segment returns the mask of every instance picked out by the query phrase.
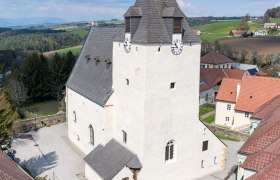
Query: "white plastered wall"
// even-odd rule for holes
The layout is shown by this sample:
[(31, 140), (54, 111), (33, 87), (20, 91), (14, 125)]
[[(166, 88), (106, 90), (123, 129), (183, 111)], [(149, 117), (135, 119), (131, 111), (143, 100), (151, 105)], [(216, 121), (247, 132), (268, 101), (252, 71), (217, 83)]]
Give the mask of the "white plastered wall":
[[(162, 44), (159, 50), (159, 45), (132, 45), (132, 49), (129, 54), (125, 53), (123, 48), (122, 43), (114, 43), (114, 67), (113, 72), (114, 104), (114, 136), (120, 141), (122, 141), (121, 130), (125, 130), (128, 135), (128, 139), (127, 146), (137, 153), (144, 167), (139, 174), (139, 179), (190, 179), (195, 178), (221, 170), (223, 168), (226, 151), (225, 145), (220, 141), (198, 120), (199, 102), (199, 78), (200, 44), (185, 45), (184, 50), (181, 55), (176, 56), (171, 53), (171, 45)], [(165, 163), (165, 146), (171, 140), (175, 140), (177, 148), (176, 157), (176, 162), (172, 163)], [(202, 153), (202, 143), (209, 139), (209, 149)], [(176, 83), (174, 89), (170, 89), (170, 83)], [(204, 162), (204, 168), (200, 167), (202, 159)], [(126, 79), (129, 79), (129, 86), (126, 85)], [(217, 157), (217, 164), (214, 163), (214, 157)]]
[[(222, 126), (232, 127), (236, 122), (236, 118), (234, 116), (235, 112), (234, 107), (235, 109), (235, 104), (231, 102), (219, 101), (217, 101), (216, 105), (216, 109), (215, 124)], [(229, 105), (231, 105), (231, 110), (228, 110), (227, 107)], [(227, 117), (229, 117), (229, 121), (227, 123), (226, 118)]]

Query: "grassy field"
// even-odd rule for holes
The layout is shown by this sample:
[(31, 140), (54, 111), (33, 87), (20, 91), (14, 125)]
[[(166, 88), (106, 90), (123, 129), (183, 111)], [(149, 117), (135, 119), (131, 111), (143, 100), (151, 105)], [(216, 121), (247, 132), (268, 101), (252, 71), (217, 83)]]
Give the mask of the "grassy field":
[(200, 106), (199, 116), (200, 115), (201, 116), (206, 114), (215, 110), (213, 106), (211, 105), (204, 105)]
[(27, 118), (29, 118), (39, 116), (43, 116), (56, 114), (58, 111), (58, 106), (57, 101), (47, 101), (45, 102), (35, 103), (28, 105), (24, 107), (23, 108), (23, 109), (26, 113)]
[(212, 115), (204, 119), (203, 118), (203, 122), (207, 123), (208, 124), (212, 124), (215, 120), (215, 114)]
[(42, 54), (48, 57), (52, 56), (56, 53), (60, 54), (61, 55), (65, 54), (70, 51), (76, 56), (78, 56), (80, 54), (82, 47), (82, 45), (77, 46), (58, 50), (54, 51), (46, 52)]
[[(202, 33), (200, 37), (203, 41), (208, 42), (212, 42), (223, 39), (228, 38), (229, 32), (232, 30), (236, 29), (236, 28), (240, 22), (241, 21), (223, 21), (221, 22), (217, 22), (209, 24), (198, 26), (194, 26), (193, 29), (196, 30), (200, 30)], [(262, 29), (262, 27), (261, 25), (256, 23), (257, 24), (251, 24), (250, 27), (251, 30), (255, 30)]]

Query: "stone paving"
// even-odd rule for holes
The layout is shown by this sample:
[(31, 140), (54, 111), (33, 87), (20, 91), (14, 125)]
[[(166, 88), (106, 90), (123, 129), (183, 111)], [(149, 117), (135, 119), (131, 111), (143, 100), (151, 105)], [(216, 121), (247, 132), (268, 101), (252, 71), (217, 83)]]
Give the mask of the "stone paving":
[(16, 151), (16, 161), (20, 162), (20, 164), (25, 165), (34, 175), (42, 177), (47, 176), (47, 179), (56, 180), (73, 180), (78, 179), (77, 176), (79, 174), (83, 174), (84, 168), (84, 163), (83, 159), (84, 155), (74, 146), (69, 141), (67, 137), (67, 128), (66, 123), (62, 123), (64, 124), (55, 125), (47, 128), (43, 128), (36, 132), (35, 131), (25, 134), (23, 134), (13, 140), (12, 148)]

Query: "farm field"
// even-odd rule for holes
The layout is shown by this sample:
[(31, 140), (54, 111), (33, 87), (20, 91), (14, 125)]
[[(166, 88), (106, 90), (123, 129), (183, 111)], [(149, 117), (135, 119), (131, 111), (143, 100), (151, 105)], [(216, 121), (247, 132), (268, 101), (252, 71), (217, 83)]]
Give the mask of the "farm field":
[(274, 54), (276, 55), (280, 53), (280, 36), (270, 36), (272, 37), (254, 38), (233, 38), (219, 41), (219, 44), (228, 46), (232, 48), (233, 49), (240, 50), (245, 49), (250, 52), (252, 53), (252, 52), (256, 51), (260, 54)]
[[(238, 20), (234, 21), (225, 21), (217, 22), (209, 24), (198, 26), (191, 27), (195, 30), (200, 30), (202, 33), (200, 37), (203, 41), (208, 42), (212, 42), (223, 39), (228, 38), (228, 36), (230, 31), (236, 29), (236, 28), (240, 22), (241, 21)], [(263, 28), (260, 24), (256, 23), (254, 24), (250, 24), (250, 29), (253, 30), (263, 29)]]
[(60, 49), (55, 51), (46, 52), (42, 54), (48, 57), (52, 56), (56, 53), (60, 54), (61, 55), (65, 54), (70, 51), (76, 56), (78, 56), (80, 54), (82, 47), (82, 45), (78, 45), (80, 46), (69, 47), (71, 48)]

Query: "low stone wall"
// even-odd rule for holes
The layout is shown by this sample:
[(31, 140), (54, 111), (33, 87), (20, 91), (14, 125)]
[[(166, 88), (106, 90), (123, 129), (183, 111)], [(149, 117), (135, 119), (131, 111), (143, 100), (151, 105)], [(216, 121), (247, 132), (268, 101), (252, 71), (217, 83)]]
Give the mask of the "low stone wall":
[(230, 129), (214, 125), (206, 124), (205, 124), (213, 133), (218, 134), (222, 134), (232, 137), (241, 141), (246, 141), (248, 139), (249, 135), (250, 134), (245, 134), (235, 131), (234, 131)]
[(13, 123), (13, 129), (14, 133), (25, 133), (30, 131), (37, 130), (43, 127), (47, 127), (58, 124), (64, 122), (66, 122), (66, 113), (64, 112), (60, 112), (59, 114), (41, 117), (29, 119), (18, 121)]

